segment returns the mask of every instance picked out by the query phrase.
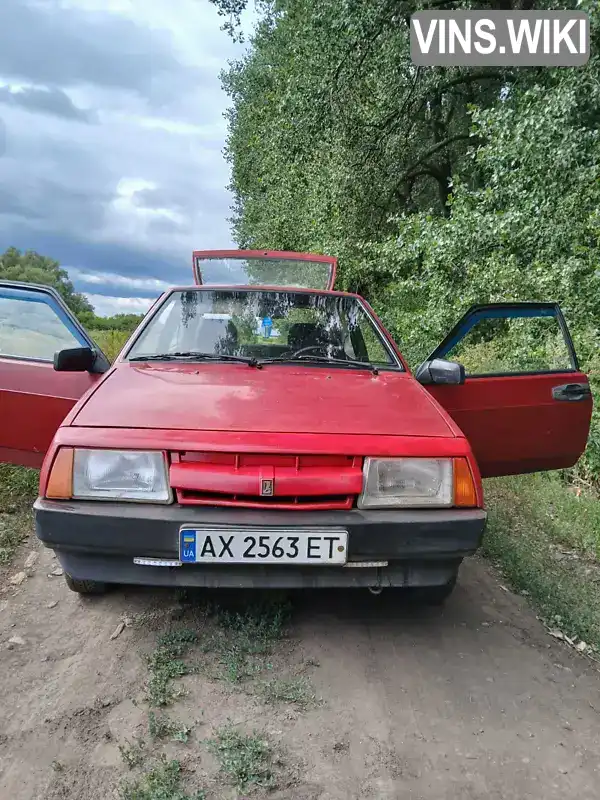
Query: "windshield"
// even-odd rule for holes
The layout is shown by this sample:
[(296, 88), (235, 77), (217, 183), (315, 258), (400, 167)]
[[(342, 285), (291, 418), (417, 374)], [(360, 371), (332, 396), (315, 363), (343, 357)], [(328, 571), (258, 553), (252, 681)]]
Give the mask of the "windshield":
[(323, 289), (330, 288), (332, 273), (332, 264), (328, 262), (296, 258), (252, 257), (207, 257), (195, 256), (196, 281), (204, 285), (255, 285), (297, 288), (308, 288)]
[(189, 353), (219, 356), (238, 356), (255, 359), (326, 358), (364, 362), (383, 367), (401, 368), (363, 307), (355, 298), (312, 293), (240, 290), (188, 290), (173, 292), (150, 320), (127, 355), (130, 360)]

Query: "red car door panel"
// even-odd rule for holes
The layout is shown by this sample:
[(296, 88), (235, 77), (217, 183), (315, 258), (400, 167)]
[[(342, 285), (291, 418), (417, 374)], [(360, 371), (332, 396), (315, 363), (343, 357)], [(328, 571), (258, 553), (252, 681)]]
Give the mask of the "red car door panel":
[(579, 370), (569, 333), (559, 308), (554, 304), (497, 304), (471, 309), (429, 358), (445, 358), (482, 319), (553, 319), (563, 337), (567, 361), (561, 369), (535, 370), (496, 374), (467, 374), (463, 385), (426, 385), (427, 390), (455, 421), (469, 440), (483, 477), (515, 474), (571, 467), (576, 463), (586, 446), (592, 410), (592, 399), (587, 376)]
[(450, 415), (468, 438), (479, 465), (483, 477), (512, 474), (570, 467), (576, 463), (586, 446), (591, 416), (591, 397), (583, 401), (562, 403), (553, 398), (551, 390), (568, 382), (587, 384), (587, 377), (581, 373), (572, 373), (567, 376), (555, 374), (468, 378), (463, 386), (428, 386), (428, 390)]
[(65, 373), (55, 372), (52, 364), (3, 359), (0, 355), (0, 395), (1, 415), (0, 462), (39, 467), (57, 429), (75, 403), (101, 376), (88, 373)]
[(0, 462), (39, 467), (56, 430), (77, 400), (101, 377), (100, 373), (55, 371), (53, 365), (53, 351), (71, 347), (94, 346), (84, 330), (64, 304), (58, 294), (49, 288), (3, 281), (0, 285)]

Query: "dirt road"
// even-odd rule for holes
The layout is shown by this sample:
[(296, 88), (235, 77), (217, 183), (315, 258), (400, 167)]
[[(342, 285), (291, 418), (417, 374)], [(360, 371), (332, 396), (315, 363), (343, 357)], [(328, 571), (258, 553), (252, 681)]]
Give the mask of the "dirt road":
[[(394, 595), (326, 593), (295, 599), (287, 634), (245, 680), (227, 679), (202, 665), (213, 657), (202, 642), (215, 627), (206, 611), (206, 597), (194, 596), (184, 603), (171, 591), (118, 590), (100, 599), (83, 600), (68, 591), (61, 577), (48, 577), (58, 563), (32, 540), (2, 581), (19, 572), (32, 549), (40, 554), (21, 585), (8, 587), (0, 597), (0, 798), (10, 800), (119, 798), (121, 780), (136, 781), (161, 752), (182, 762), (182, 788), (191, 795), (202, 787), (208, 799), (245, 797), (252, 790), (237, 791), (207, 741), (229, 721), (245, 732), (258, 731), (271, 749), (273, 798), (336, 800), (344, 798), (501, 799), (597, 799), (600, 792), (600, 677), (591, 664), (548, 637), (523, 600), (503, 590), (481, 561), (464, 565), (459, 588), (444, 610), (402, 608)], [(184, 627), (197, 631), (200, 637), (187, 654), (191, 673), (173, 683), (186, 691), (166, 709), (190, 735), (187, 744), (148, 736), (148, 659), (163, 632)], [(266, 699), (264, 680), (292, 679), (292, 696)], [(124, 794), (127, 798), (171, 800), (184, 794)], [(236, 742), (224, 743), (222, 750), (237, 765)], [(309, 685), (321, 702), (297, 702)], [(232, 672), (229, 656), (218, 662)], [(256, 797), (268, 792), (259, 786)]]

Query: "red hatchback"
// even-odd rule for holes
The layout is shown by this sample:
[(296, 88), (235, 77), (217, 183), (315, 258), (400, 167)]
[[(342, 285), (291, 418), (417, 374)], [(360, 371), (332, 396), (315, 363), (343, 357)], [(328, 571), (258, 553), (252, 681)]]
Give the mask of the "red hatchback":
[[(429, 600), (442, 600), (452, 590), (461, 560), (478, 549), (486, 522), (481, 477), (569, 467), (577, 461), (587, 442), (592, 403), (588, 380), (579, 370), (568, 330), (558, 305), (537, 303), (497, 304), (472, 308), (413, 375), (390, 336), (367, 303), (357, 295), (333, 291), (335, 260), (326, 256), (252, 251), (210, 251), (194, 253), (195, 286), (170, 289), (155, 303), (112, 366), (51, 288), (7, 282), (0, 284), (0, 461), (42, 467), (36, 511), (37, 536), (57, 554), (71, 589), (81, 593), (100, 592), (110, 583), (227, 587), (418, 587)], [(496, 337), (506, 343), (509, 330), (535, 345), (525, 363), (498, 347), (484, 369), (473, 356)]]

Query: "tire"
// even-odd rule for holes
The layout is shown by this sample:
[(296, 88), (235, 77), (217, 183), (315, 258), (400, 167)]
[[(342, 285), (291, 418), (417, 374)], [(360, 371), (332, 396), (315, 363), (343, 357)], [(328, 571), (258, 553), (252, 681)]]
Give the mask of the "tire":
[(106, 591), (107, 587), (106, 583), (90, 580), (85, 580), (77, 579), (66, 573), (65, 574), (65, 580), (69, 589), (81, 595), (98, 595), (102, 594)]
[(414, 600), (419, 603), (430, 606), (442, 606), (450, 596), (454, 590), (457, 582), (457, 576), (454, 576), (449, 582), (441, 586), (425, 587), (421, 587), (414, 589)]

